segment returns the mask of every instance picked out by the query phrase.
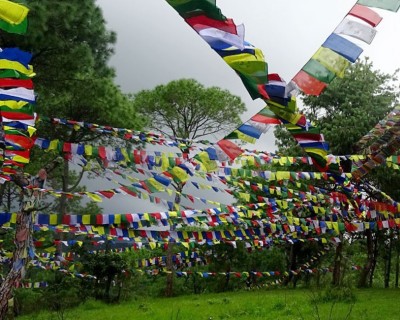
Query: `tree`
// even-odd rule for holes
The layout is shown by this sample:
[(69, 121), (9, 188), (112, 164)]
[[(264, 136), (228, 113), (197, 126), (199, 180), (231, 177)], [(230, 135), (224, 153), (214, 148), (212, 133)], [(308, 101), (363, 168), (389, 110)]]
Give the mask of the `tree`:
[[(307, 96), (303, 97), (306, 115), (320, 128), (325, 138), (330, 144), (332, 153), (338, 155), (348, 155), (358, 151), (356, 145), (359, 140), (363, 136), (398, 103), (399, 89), (396, 70), (393, 74), (386, 74), (374, 69), (371, 61), (367, 58), (352, 65), (346, 72), (344, 78), (336, 78), (319, 97)], [(359, 286), (366, 286), (367, 280), (371, 279), (377, 257), (378, 235), (370, 230), (366, 232), (367, 260), (359, 281)], [(370, 178), (377, 187), (394, 195), (398, 193), (398, 188), (393, 188), (394, 184), (389, 182), (395, 177), (393, 172), (388, 173), (388, 168), (379, 168)], [(277, 132), (278, 144), (281, 152), (291, 152), (300, 150), (295, 145), (289, 135), (278, 128)], [(340, 259), (336, 258), (333, 282), (336, 286), (340, 283), (341, 273), (339, 269), (341, 264)], [(338, 244), (335, 257), (341, 257), (343, 246)]]
[(239, 97), (232, 95), (229, 91), (214, 87), (207, 88), (193, 79), (183, 79), (174, 81), (164, 85), (160, 85), (151, 90), (143, 90), (134, 95), (134, 107), (142, 112), (147, 114), (150, 120), (151, 118), (150, 127), (164, 134), (185, 139), (198, 139), (219, 132), (227, 132), (234, 129), (241, 121), (239, 116), (246, 110), (244, 104)]
[[(206, 88), (194, 79), (183, 79), (174, 81), (164, 85), (160, 85), (151, 90), (143, 90), (134, 95), (134, 100), (133, 104), (135, 109), (147, 115), (149, 122), (149, 126), (165, 135), (183, 139), (190, 139), (185, 143), (180, 145), (180, 149), (184, 154), (188, 154), (191, 140), (202, 138), (215, 133), (232, 131), (241, 121), (239, 115), (246, 110), (244, 104), (239, 97), (232, 95), (229, 91), (221, 89), (217, 87)], [(167, 276), (166, 296), (171, 296), (173, 293), (173, 280), (172, 265), (173, 243), (169, 242), (167, 257), (167, 267), (170, 272)], [(173, 186), (177, 192), (175, 198), (175, 204), (180, 204), (181, 200), (180, 195), (186, 183), (175, 182)]]
[[(122, 92), (114, 82), (114, 70), (107, 65), (112, 52), (116, 37), (115, 33), (108, 31), (102, 13), (95, 0), (82, 1), (74, 0), (68, 2), (44, 0), (27, 0), (26, 4), (30, 9), (28, 33), (23, 36), (1, 33), (0, 43), (1, 47), (18, 47), (33, 54), (31, 62), (36, 73), (35, 81), (35, 92), (38, 97), (36, 110), (42, 118), (49, 117), (65, 118), (80, 121), (93, 122), (110, 126), (125, 127), (140, 130), (144, 124), (143, 119), (134, 109), (131, 98)], [(16, 245), (13, 261), (18, 268), (9, 274), (3, 283), (0, 310), (2, 318), (12, 291), (12, 286), (23, 278), (25, 267), (29, 259), (27, 253), (32, 241), (32, 212), (38, 208), (26, 205), (31, 195), (24, 189), (25, 198), (20, 209), (16, 234)], [(71, 127), (56, 127), (43, 121), (38, 126), (39, 134), (49, 139), (57, 138), (66, 142), (82, 142), (91, 141), (96, 144), (102, 136), (89, 130), (76, 130)], [(64, 154), (64, 160), (60, 170), (53, 170), (53, 178), (61, 180), (62, 190), (71, 192), (79, 183), (79, 178), (71, 182), (68, 158), (68, 154)], [(34, 173), (46, 163), (53, 164), (59, 157), (59, 154), (43, 157), (35, 157), (25, 171)], [(68, 212), (67, 199), (62, 196), (58, 211), (63, 214)], [(19, 188), (29, 184), (29, 180), (21, 173)]]
[[(90, 122), (116, 127), (125, 127), (139, 130), (144, 126), (143, 118), (135, 111), (130, 96), (123, 93), (119, 87), (114, 83), (114, 70), (106, 64), (114, 51), (113, 46), (116, 40), (116, 34), (107, 29), (101, 10), (97, 5), (95, 0), (83, 1), (74, 0), (66, 2), (45, 0), (28, 0), (27, 4), (30, 8), (28, 33), (24, 36), (2, 35), (0, 42), (3, 48), (17, 46), (33, 54), (32, 64), (37, 75), (34, 79), (35, 85), (35, 91), (38, 97), (36, 110), (41, 117), (52, 117)], [(100, 138), (104, 141), (105, 137), (88, 130), (75, 130), (69, 127), (52, 125), (42, 120), (38, 126), (38, 131), (42, 137), (74, 143), (91, 141), (92, 145), (98, 142)], [(73, 192), (81, 180), (70, 177), (70, 167), (67, 156), (63, 165), (52, 174), (61, 178), (61, 189), (66, 192)], [(54, 209), (62, 213), (69, 212), (68, 203), (65, 197), (61, 197)], [(40, 163), (35, 165), (35, 158), (33, 165), (26, 169), (34, 172), (43, 165)], [(40, 160), (51, 161), (52, 157), (41, 157)], [(83, 176), (83, 171), (75, 175), (79, 178)]]
[(346, 71), (344, 78), (336, 78), (319, 97), (309, 96), (304, 97), (303, 101), (306, 107), (306, 113), (310, 120), (315, 121), (317, 125), (322, 131), (326, 140), (330, 143), (332, 153), (338, 155), (345, 155), (352, 154), (355, 150), (356, 144), (362, 136), (366, 134), (380, 120), (398, 103), (399, 93), (399, 86), (397, 80), (397, 70), (392, 74), (386, 74), (373, 69), (373, 63), (367, 58), (350, 66)]

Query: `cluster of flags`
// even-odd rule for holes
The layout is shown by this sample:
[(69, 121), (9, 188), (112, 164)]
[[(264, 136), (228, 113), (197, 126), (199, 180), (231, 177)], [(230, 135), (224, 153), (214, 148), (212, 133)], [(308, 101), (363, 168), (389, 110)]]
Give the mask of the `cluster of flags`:
[[(30, 157), (30, 150), (33, 146), (33, 141), (32, 136), (35, 131), (35, 115), (34, 111), (35, 97), (33, 86), (32, 78), (34, 74), (32, 66), (29, 64), (32, 57), (30, 53), (25, 52), (17, 48), (3, 48), (0, 53), (0, 111), (2, 130), (0, 139), (2, 152), (0, 156), (3, 163), (0, 173), (0, 178), (3, 182), (7, 180), (28, 162)], [(28, 8), (22, 5), (8, 1), (2, 0), (0, 3), (0, 28), (8, 32), (17, 33), (21, 34), (26, 32)]]
[[(343, 77), (347, 67), (358, 59), (363, 49), (356, 44), (340, 35), (352, 37), (370, 44), (376, 33), (376, 27), (382, 18), (369, 7), (375, 7), (397, 12), (400, 2), (396, 0), (359, 0), (334, 31), (311, 58), (288, 84), (277, 74), (268, 74), (268, 66), (264, 58), (262, 51), (244, 40), (244, 26), (235, 24), (232, 19), (225, 18), (217, 6), (215, 0), (204, 1), (190, 0), (166, 0), (179, 14), (239, 76), (253, 99), (261, 98), (268, 104), (265, 108), (217, 143), (230, 160), (241, 154), (240, 148), (228, 139), (238, 139), (248, 142), (254, 142), (267, 130), (271, 124), (284, 124), (299, 144), (309, 155), (319, 170), (324, 171), (330, 170), (337, 172), (339, 168), (336, 163), (330, 163), (325, 159), (329, 151), (329, 147), (319, 129), (311, 125), (304, 116), (298, 112), (294, 94), (299, 88), (304, 94), (319, 95), (335, 77)], [(203, 154), (204, 159), (207, 160), (207, 155)]]
[[(357, 148), (364, 153), (370, 154), (378, 149), (381, 144), (377, 139), (382, 136), (385, 132), (394, 126), (400, 124), (400, 106), (396, 106), (385, 118), (381, 120), (376, 124), (374, 128), (370, 130), (367, 134), (362, 137), (357, 144)], [(366, 145), (373, 143), (372, 145), (368, 146)]]

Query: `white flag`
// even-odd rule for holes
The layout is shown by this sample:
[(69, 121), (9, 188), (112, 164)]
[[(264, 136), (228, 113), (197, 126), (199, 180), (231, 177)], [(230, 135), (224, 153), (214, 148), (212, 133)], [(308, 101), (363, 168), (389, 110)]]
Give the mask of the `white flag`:
[(355, 38), (365, 42), (369, 44), (372, 42), (377, 32), (375, 29), (368, 25), (352, 20), (345, 18), (339, 25), (335, 30), (334, 33), (339, 34), (347, 35)]
[(214, 28), (207, 28), (200, 31), (199, 30), (199, 34), (207, 43), (212, 44), (212, 42), (218, 40), (226, 43), (236, 47), (242, 50), (245, 48), (244, 43), (244, 34), (245, 32), (243, 24), (237, 26), (237, 35), (230, 33)]

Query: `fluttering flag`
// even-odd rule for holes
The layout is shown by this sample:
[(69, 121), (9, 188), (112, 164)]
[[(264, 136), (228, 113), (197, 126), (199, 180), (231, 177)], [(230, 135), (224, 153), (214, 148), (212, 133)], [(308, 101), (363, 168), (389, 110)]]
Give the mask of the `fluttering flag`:
[(6, 0), (0, 0), (0, 19), (10, 24), (14, 24), (15, 25), (19, 24), (25, 20), (29, 11), (29, 9), (23, 5)]
[[(34, 127), (36, 117), (33, 106), (35, 102), (35, 95), (33, 89), (33, 83), (31, 79), (34, 75), (32, 66), (29, 65), (32, 55), (17, 48), (5, 48), (0, 51), (0, 114), (3, 134), (2, 135), (1, 148), (5, 148), (2, 153), (2, 165), (0, 178), (8, 180), (4, 177), (12, 175), (29, 163), (30, 151), (34, 143), (32, 136), (36, 130)], [(0, 0), (0, 29), (10, 32), (17, 33), (25, 33), (27, 26), (27, 16), (29, 9), (22, 5), (4, 0)]]
[(357, 21), (351, 20), (349, 18), (345, 18), (338, 26), (334, 31), (334, 33), (346, 35), (360, 40), (366, 42), (367, 44), (371, 44), (377, 32), (374, 28), (370, 26)]
[(233, 34), (225, 31), (210, 27), (199, 30), (198, 33), (212, 48), (219, 47), (214, 44), (221, 42), (234, 46), (240, 49), (240, 50), (244, 49), (244, 26), (240, 24), (237, 28), (237, 34)]
[(22, 34), (26, 32), (27, 28), (27, 16), (29, 9), (23, 5), (6, 0), (0, 0), (0, 28), (7, 32), (12, 33)]
[(278, 116), (269, 109), (268, 108), (264, 108), (256, 114), (251, 118), (252, 121), (260, 123), (269, 125), (270, 124), (274, 125), (278, 125), (282, 123), (278, 117)]
[(313, 56), (312, 58), (317, 61), (319, 62), (329, 70), (336, 74), (336, 76), (340, 77), (344, 77), (344, 73), (346, 69), (347, 69), (349, 65), (349, 61), (341, 56), (341, 55), (335, 52), (330, 49), (325, 47), (320, 47), (317, 51)]
[(292, 79), (303, 92), (308, 95), (313, 95), (317, 96), (321, 94), (323, 90), (327, 87), (327, 84), (313, 77), (309, 74), (306, 72), (302, 70), (300, 70), (293, 79)]
[(400, 6), (400, 0), (358, 0), (357, 3), (366, 6), (379, 8), (391, 11), (396, 12), (399, 10)]
[[(302, 71), (306, 72), (307, 74), (320, 81), (321, 82), (328, 84), (333, 81), (336, 77), (336, 74), (329, 70), (323, 65), (318, 61), (313, 59), (311, 59), (303, 66)], [(303, 84), (296, 78), (296, 82), (300, 88), (302, 89)], [(297, 83), (298, 80), (299, 83)]]
[(243, 150), (235, 144), (228, 140), (225, 139), (218, 141), (217, 144), (231, 160), (233, 160), (238, 156), (243, 153)]
[(372, 26), (372, 27), (376, 27), (381, 21), (382, 17), (374, 11), (363, 5), (357, 4), (350, 10), (349, 14), (362, 20), (366, 22)]
[(322, 45), (322, 46), (330, 49), (342, 56), (351, 62), (355, 62), (364, 50), (358, 46), (350, 41), (334, 33), (327, 38), (327, 39)]
[(233, 21), (232, 19), (227, 19), (223, 21), (210, 18), (205, 15), (197, 15), (199, 16), (195, 16), (185, 19), (185, 20), (197, 33), (201, 30), (212, 27), (232, 34), (238, 34), (236, 25)]

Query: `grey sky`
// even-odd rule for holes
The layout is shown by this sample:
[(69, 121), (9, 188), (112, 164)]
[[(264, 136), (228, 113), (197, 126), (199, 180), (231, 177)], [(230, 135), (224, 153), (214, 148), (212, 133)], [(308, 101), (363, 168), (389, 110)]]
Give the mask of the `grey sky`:
[[(117, 32), (116, 54), (111, 61), (117, 72), (117, 82), (125, 92), (134, 93), (142, 89), (150, 89), (159, 84), (182, 78), (194, 78), (207, 86), (215, 85), (229, 90), (234, 94), (241, 96), (249, 110), (242, 116), (243, 122), (260, 110), (264, 105), (262, 101), (252, 101), (239, 78), (230, 68), (183, 20), (164, 0), (96, 0), (102, 9), (109, 28)], [(226, 17), (233, 18), (236, 24), (244, 23), (246, 32), (245, 39), (263, 51), (271, 73), (278, 73), (288, 81), (294, 76), (333, 31), (356, 1), (352, 0), (245, 0), (218, 0), (217, 3)], [(387, 72), (391, 72), (400, 67), (400, 46), (396, 35), (400, 29), (399, 14), (376, 9), (384, 18), (377, 28), (378, 33), (371, 45), (357, 42), (364, 50), (364, 55), (371, 57), (375, 67)], [(261, 150), (274, 150), (272, 130), (262, 137), (256, 147)]]
[[(182, 19), (164, 0), (137, 1), (133, 0), (98, 0), (98, 4), (103, 8), (103, 13), (108, 23), (109, 28), (117, 32), (118, 38), (115, 56), (110, 63), (117, 69), (117, 80), (124, 90), (134, 92), (176, 79), (187, 77), (195, 78), (206, 85), (216, 85), (226, 88), (244, 98), (250, 111), (245, 115), (251, 115), (263, 106), (262, 102), (252, 102), (239, 79), (220, 57), (212, 51), (209, 47)], [(287, 80), (293, 77), (339, 23), (355, 2), (354, 0), (282, 0), (278, 1), (264, 0), (220, 0), (216, 2), (227, 17), (232, 17), (237, 24), (244, 22), (246, 29), (246, 40), (263, 50), (271, 72), (278, 72)], [(388, 71), (400, 66), (399, 56), (400, 48), (394, 36), (394, 31), (400, 29), (400, 20), (398, 14), (377, 10), (382, 15), (386, 16), (378, 27), (378, 33), (372, 45), (362, 45), (367, 55), (371, 56), (379, 68)]]

